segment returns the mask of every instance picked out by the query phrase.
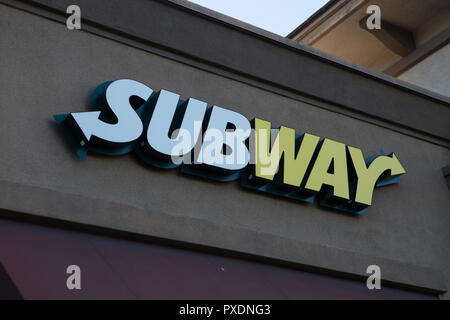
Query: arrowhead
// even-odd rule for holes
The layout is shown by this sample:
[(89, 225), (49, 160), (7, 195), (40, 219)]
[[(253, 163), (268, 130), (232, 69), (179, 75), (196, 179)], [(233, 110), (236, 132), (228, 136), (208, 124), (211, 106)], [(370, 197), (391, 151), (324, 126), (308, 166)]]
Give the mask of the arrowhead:
[(392, 159), (393, 164), (391, 170), (391, 176), (401, 175), (402, 174), (406, 173), (406, 171), (403, 167), (398, 159), (395, 154), (392, 154)]
[(87, 143), (90, 139), (96, 127), (101, 112), (99, 111), (94, 111), (90, 112), (70, 113), (81, 130), (86, 139)]

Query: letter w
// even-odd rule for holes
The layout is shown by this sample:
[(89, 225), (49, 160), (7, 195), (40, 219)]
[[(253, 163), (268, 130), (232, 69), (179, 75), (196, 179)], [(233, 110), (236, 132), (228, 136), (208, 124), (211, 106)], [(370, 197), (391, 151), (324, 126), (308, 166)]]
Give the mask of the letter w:
[[(282, 126), (271, 148), (270, 149), (271, 131), (271, 123), (257, 118), (254, 119), (255, 138), (255, 174), (257, 177), (269, 180), (273, 180), (275, 174), (277, 173), (281, 158), (284, 154), (284, 168), (283, 183), (293, 186), (299, 187), (304, 177), (315, 150), (319, 141), (319, 137), (305, 133), (302, 137), (296, 138), (294, 129), (289, 128)], [(295, 157), (296, 139), (301, 139), (301, 144), (297, 154)]]

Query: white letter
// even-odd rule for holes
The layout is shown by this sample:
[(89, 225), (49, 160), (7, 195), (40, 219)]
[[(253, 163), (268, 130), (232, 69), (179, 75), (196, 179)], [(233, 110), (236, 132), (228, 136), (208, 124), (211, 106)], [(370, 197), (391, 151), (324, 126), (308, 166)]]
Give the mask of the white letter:
[[(198, 158), (198, 162), (228, 170), (240, 170), (246, 167), (249, 161), (249, 152), (244, 142), (249, 137), (251, 128), (249, 120), (239, 113), (216, 106), (214, 106), (211, 115), (208, 126), (204, 136), (204, 141)], [(215, 157), (204, 157), (207, 150), (220, 150), (219, 154), (214, 153)], [(226, 155), (222, 154), (223, 142), (232, 150)], [(231, 124), (236, 128), (231, 133), (227, 128), (227, 124)], [(205, 142), (207, 139), (211, 141), (208, 146)], [(221, 138), (217, 137), (217, 132), (220, 132)]]
[(69, 7), (68, 5), (66, 12), (68, 14), (72, 14), (67, 18), (66, 22), (66, 25), (69, 30), (77, 29), (81, 29), (81, 10), (79, 6), (75, 5), (70, 5)]
[(180, 95), (164, 90), (160, 91), (147, 131), (147, 140), (149, 145), (157, 152), (167, 156), (183, 156), (182, 152), (190, 152), (198, 139), (202, 127), (195, 124), (199, 122), (202, 122), (206, 111), (207, 105), (206, 103), (192, 98), (188, 100), (183, 120), (179, 129), (187, 136), (188, 132), (192, 140), (188, 141), (183, 141), (183, 148), (177, 148), (178, 142), (177, 138), (173, 138), (169, 137), (169, 132), (177, 109)]
[(373, 14), (367, 18), (366, 25), (369, 30), (377, 29), (381, 29), (381, 10), (379, 6), (377, 5), (369, 5), (366, 12), (368, 14)]
[(190, 164), (191, 160), (190, 154), (187, 154), (192, 150), (191, 143), (192, 139), (191, 135), (189, 131), (184, 129), (178, 129), (173, 132), (172, 137), (174, 141), (178, 142), (173, 148), (171, 152), (171, 159), (172, 163), (177, 164)]
[(147, 102), (153, 91), (148, 87), (143, 84), (133, 80), (122, 79), (113, 82), (106, 88), (106, 100), (110, 108), (117, 118), (117, 123), (113, 124), (107, 123), (99, 119), (101, 111), (70, 113), (81, 130), (87, 141), (89, 141), (93, 135), (105, 141), (115, 143), (129, 143), (139, 138), (143, 130), (143, 125), (141, 120), (130, 104), (129, 100), (131, 96), (138, 96)]
[(71, 275), (67, 278), (66, 285), (69, 290), (71, 290), (75, 289), (80, 290), (81, 288), (81, 270), (79, 266), (75, 265), (71, 265), (67, 267), (66, 273)]
[(370, 290), (377, 289), (381, 289), (381, 270), (379, 266), (375, 265), (371, 265), (367, 267), (366, 273), (371, 274), (368, 278), (366, 282), (367, 288)]
[(203, 143), (199, 154), (197, 160), (198, 163), (202, 163), (212, 165), (219, 167), (219, 165), (224, 165), (224, 156), (222, 153), (224, 141), (223, 132), (213, 128), (211, 128), (206, 131), (203, 139)]

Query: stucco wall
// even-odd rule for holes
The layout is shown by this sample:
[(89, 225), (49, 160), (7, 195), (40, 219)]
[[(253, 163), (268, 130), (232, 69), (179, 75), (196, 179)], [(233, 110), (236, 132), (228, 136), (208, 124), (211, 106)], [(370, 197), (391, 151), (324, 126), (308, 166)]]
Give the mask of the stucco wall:
[[(237, 251), (357, 275), (364, 275), (368, 264), (381, 265), (384, 280), (441, 291), (450, 283), (450, 258), (448, 252), (450, 218), (448, 214), (450, 196), (440, 169), (450, 162), (450, 154), (447, 148), (356, 118), (315, 106), (312, 99), (295, 99), (204, 70), (83, 31), (68, 31), (64, 25), (14, 8), (0, 5), (0, 86), (2, 90), (0, 97), (0, 145), (2, 152), (0, 159), (0, 208), (39, 216), (48, 217)], [(107, 157), (90, 154), (82, 163), (69, 146), (52, 118), (53, 114), (88, 110), (90, 94), (99, 83), (126, 77), (142, 82), (156, 90), (162, 88), (181, 94), (183, 98), (192, 97), (239, 112), (249, 118), (257, 117), (272, 121), (274, 126), (284, 125), (296, 129), (298, 133), (307, 132), (339, 141), (362, 149), (365, 155), (376, 154), (383, 148), (386, 152), (395, 152), (407, 171), (401, 184), (375, 190), (374, 203), (365, 216), (348, 215), (321, 208), (314, 204), (307, 205), (241, 189), (237, 182), (220, 184), (181, 175), (178, 170), (156, 170), (144, 165), (131, 154), (119, 157)]]
[(400, 75), (399, 78), (411, 83), (446, 96), (450, 96), (450, 44), (448, 44), (441, 48)]

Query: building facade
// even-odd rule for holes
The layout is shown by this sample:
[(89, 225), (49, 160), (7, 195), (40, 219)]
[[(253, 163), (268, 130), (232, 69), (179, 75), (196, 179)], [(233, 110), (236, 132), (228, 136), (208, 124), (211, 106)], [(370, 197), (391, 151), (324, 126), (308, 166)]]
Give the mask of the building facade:
[[(1, 145), (0, 168), (0, 285), (2, 298), (49, 299), (109, 298), (196, 299), (401, 298), (447, 298), (450, 281), (450, 205), (449, 188), (442, 169), (450, 164), (450, 99), (446, 96), (349, 62), (292, 40), (280, 37), (184, 1), (130, 0), (77, 0), (81, 11), (81, 29), (69, 30), (66, 25), (70, 1), (32, 0), (28, 1), (0, 0), (0, 83)], [(192, 98), (236, 112), (248, 119), (258, 118), (270, 121), (273, 128), (284, 126), (301, 135), (305, 132), (361, 149), (365, 157), (394, 153), (406, 172), (397, 183), (375, 188), (371, 205), (362, 215), (318, 205), (319, 198), (310, 203), (243, 187), (240, 181), (220, 182), (185, 173), (183, 168), (158, 168), (143, 162), (135, 152), (111, 156), (88, 151), (82, 161), (52, 116), (91, 110), (94, 91), (101, 83), (130, 78), (157, 91), (162, 89), (179, 94), (182, 101)], [(368, 267), (374, 265), (381, 269), (381, 289), (369, 290), (366, 285)], [(81, 271), (81, 289), (69, 289), (70, 266), (78, 266)]]

